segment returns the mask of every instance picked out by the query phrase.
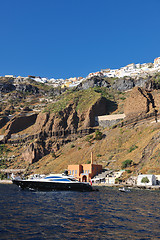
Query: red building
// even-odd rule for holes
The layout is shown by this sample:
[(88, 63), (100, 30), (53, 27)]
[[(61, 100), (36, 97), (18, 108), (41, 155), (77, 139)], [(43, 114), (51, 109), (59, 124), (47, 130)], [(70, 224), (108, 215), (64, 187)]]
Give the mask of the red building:
[(71, 176), (72, 175), (81, 182), (88, 182), (96, 175), (102, 172), (102, 165), (94, 164), (93, 163), (93, 155), (91, 152), (91, 163), (89, 164), (72, 165), (68, 165), (68, 172)]

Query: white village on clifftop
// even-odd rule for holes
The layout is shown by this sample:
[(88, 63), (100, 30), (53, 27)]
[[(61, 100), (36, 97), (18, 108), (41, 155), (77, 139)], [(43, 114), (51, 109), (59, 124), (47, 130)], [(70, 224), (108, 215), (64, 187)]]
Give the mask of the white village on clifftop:
[(106, 68), (108, 69), (103, 69), (100, 71), (92, 73), (89, 73), (87, 77), (86, 78), (78, 77), (73, 77), (66, 79), (57, 79), (53, 78), (49, 79), (45, 77), (40, 77), (32, 76), (24, 77), (18, 76), (18, 77), (11, 75), (5, 75), (5, 77), (13, 77), (20, 81), (24, 79), (31, 78), (38, 82), (51, 84), (54, 87), (59, 87), (59, 86), (63, 88), (66, 87), (75, 87), (85, 80), (95, 76), (101, 77), (118, 78), (129, 77), (133, 78), (142, 77), (146, 77), (152, 75), (153, 75), (158, 72), (160, 72), (160, 57), (158, 57), (154, 59), (154, 63), (147, 63), (139, 64), (141, 63), (136, 64), (132, 63), (126, 66), (119, 69), (114, 69)]

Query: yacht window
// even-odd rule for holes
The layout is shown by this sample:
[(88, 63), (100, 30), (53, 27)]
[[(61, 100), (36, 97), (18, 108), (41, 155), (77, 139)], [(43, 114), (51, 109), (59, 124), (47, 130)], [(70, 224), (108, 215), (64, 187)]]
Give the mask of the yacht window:
[(77, 183), (77, 180), (72, 178), (67, 178), (71, 181), (75, 181), (74, 182), (76, 181)]

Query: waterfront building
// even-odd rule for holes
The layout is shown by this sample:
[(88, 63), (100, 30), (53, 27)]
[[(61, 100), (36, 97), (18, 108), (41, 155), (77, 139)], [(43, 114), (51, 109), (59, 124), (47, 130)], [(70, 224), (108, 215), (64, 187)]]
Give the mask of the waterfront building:
[(132, 185), (133, 186), (137, 185), (137, 176), (131, 176), (124, 182), (128, 185)]
[(106, 184), (109, 184), (114, 185), (115, 183), (116, 178), (115, 177), (111, 175), (112, 176), (106, 176), (105, 181)]
[(91, 163), (87, 164), (72, 165), (68, 165), (68, 170), (69, 174), (74, 176), (78, 181), (83, 182), (87, 182), (91, 181), (92, 178), (96, 175), (102, 172), (102, 165), (94, 164), (93, 163), (93, 153), (91, 153)]
[(140, 174), (139, 176), (138, 174), (137, 181), (137, 186), (149, 186), (156, 185), (156, 176), (155, 175), (147, 174)]
[(116, 179), (120, 178), (125, 170), (121, 170), (116, 172), (113, 170), (109, 170), (103, 169), (103, 172), (97, 175), (93, 178), (92, 179), (92, 183), (104, 183), (114, 185), (116, 183)]
[(158, 185), (160, 185), (160, 175), (155, 175), (156, 179), (157, 186)]

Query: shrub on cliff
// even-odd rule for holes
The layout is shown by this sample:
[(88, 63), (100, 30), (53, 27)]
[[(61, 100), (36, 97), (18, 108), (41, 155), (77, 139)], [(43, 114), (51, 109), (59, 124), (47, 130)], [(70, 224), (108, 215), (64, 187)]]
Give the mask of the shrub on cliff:
[(56, 158), (56, 156), (55, 152), (51, 152), (53, 153), (51, 154), (54, 159)]
[(88, 135), (85, 140), (89, 142), (92, 140), (93, 140), (93, 135)]
[(97, 140), (101, 140), (102, 138), (102, 132), (101, 132), (98, 130), (96, 130), (95, 135), (95, 139)]
[(139, 147), (135, 145), (132, 145), (128, 151), (128, 152), (132, 152), (133, 151), (137, 148)]
[(132, 162), (132, 160), (128, 159), (123, 162), (122, 163), (122, 169), (126, 168), (127, 167), (131, 166)]

